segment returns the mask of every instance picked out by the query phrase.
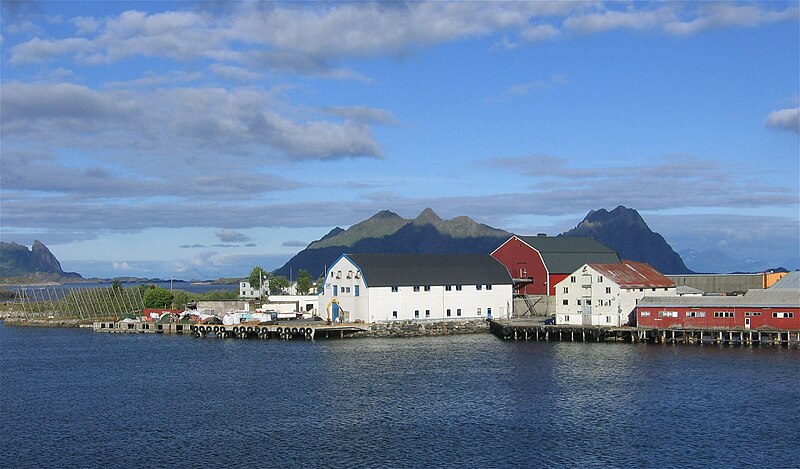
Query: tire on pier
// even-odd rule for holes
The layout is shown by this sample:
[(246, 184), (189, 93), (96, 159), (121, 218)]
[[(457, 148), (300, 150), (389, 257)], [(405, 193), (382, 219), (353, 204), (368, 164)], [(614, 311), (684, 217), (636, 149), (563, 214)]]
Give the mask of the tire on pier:
[(650, 337), (654, 339), (659, 338), (660, 336), (660, 330), (658, 329), (654, 329), (650, 331)]
[(248, 326), (247, 328), (247, 332), (249, 333), (253, 332), (253, 328), (252, 326)]
[(504, 326), (502, 329), (502, 334), (503, 338), (507, 338), (511, 337), (512, 331), (512, 329), (508, 326)]
[(278, 326), (276, 330), (277, 334), (281, 335), (283, 332), (283, 328)]
[(592, 337), (596, 339), (597, 339), (600, 337), (601, 333), (602, 332), (598, 329), (592, 329), (591, 334)]
[(301, 335), (305, 335), (306, 333), (306, 329), (304, 327), (300, 327), (298, 330), (298, 333)]
[(293, 335), (298, 333), (298, 328), (294, 327), (291, 330), (291, 332)]

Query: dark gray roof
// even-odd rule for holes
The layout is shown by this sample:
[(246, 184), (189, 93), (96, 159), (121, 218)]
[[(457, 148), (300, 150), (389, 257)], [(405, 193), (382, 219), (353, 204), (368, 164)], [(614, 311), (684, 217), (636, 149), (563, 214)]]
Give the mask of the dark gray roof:
[(644, 297), (639, 301), (638, 306), (643, 307), (760, 307), (800, 307), (800, 293), (792, 291), (782, 290), (775, 291), (769, 290), (756, 290), (752, 289), (747, 291), (745, 295), (737, 296), (665, 297)]
[(617, 264), (621, 262), (619, 256), (614, 250), (591, 238), (532, 236), (519, 236), (522, 241), (539, 251), (548, 270), (552, 274), (570, 274), (585, 264)]
[(512, 284), (512, 280), (505, 266), (489, 255), (475, 254), (453, 254), (449, 255), (431, 254), (348, 254), (346, 255), (361, 271), (366, 284), (370, 287), (405, 286), (489, 284), (493, 285)]

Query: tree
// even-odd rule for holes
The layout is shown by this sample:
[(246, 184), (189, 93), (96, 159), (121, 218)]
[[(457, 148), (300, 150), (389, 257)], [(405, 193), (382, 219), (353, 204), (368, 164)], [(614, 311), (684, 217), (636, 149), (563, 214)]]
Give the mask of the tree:
[(118, 280), (114, 280), (112, 283), (112, 289), (118, 291), (122, 289), (121, 282)]
[(279, 293), (284, 291), (290, 285), (286, 277), (280, 276), (271, 276), (269, 279), (269, 285), (270, 293)]
[(248, 281), (252, 289), (259, 289), (268, 278), (268, 274), (259, 266), (255, 266), (252, 270), (248, 278)]
[(312, 280), (310, 275), (307, 271), (300, 269), (296, 285), (297, 293), (300, 295), (307, 295), (312, 287)]
[(173, 299), (173, 294), (169, 291), (162, 288), (151, 285), (144, 294), (143, 301), (145, 308), (168, 308), (171, 306)]
[(172, 309), (179, 309), (183, 310), (190, 301), (190, 295), (186, 291), (180, 290), (176, 290), (173, 292)]

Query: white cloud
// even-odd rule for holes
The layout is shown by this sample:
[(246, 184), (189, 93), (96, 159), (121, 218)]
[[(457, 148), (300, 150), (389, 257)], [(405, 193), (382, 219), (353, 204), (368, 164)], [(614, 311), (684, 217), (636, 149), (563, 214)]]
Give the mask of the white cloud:
[(781, 130), (788, 130), (800, 134), (800, 108), (789, 108), (785, 109), (777, 110), (769, 114), (767, 118), (766, 125), (769, 127)]
[(236, 242), (243, 242), (248, 241), (251, 239), (244, 234), (231, 229), (224, 229), (216, 232), (215, 235), (217, 237), (222, 241), (227, 243)]

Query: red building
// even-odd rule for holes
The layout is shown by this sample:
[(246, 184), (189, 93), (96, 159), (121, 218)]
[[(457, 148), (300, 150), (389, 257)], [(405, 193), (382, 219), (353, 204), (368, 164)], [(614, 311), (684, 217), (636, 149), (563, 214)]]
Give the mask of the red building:
[(759, 329), (800, 330), (800, 292), (781, 290), (749, 290), (744, 296), (654, 297), (643, 297), (636, 307), (637, 326), (645, 328), (667, 329), (671, 328), (726, 329)]
[(615, 251), (590, 238), (552, 237), (541, 234), (537, 236), (513, 236), (490, 254), (505, 265), (515, 282), (515, 294), (530, 295), (555, 295), (555, 285), (585, 264), (619, 264), (621, 260)]

